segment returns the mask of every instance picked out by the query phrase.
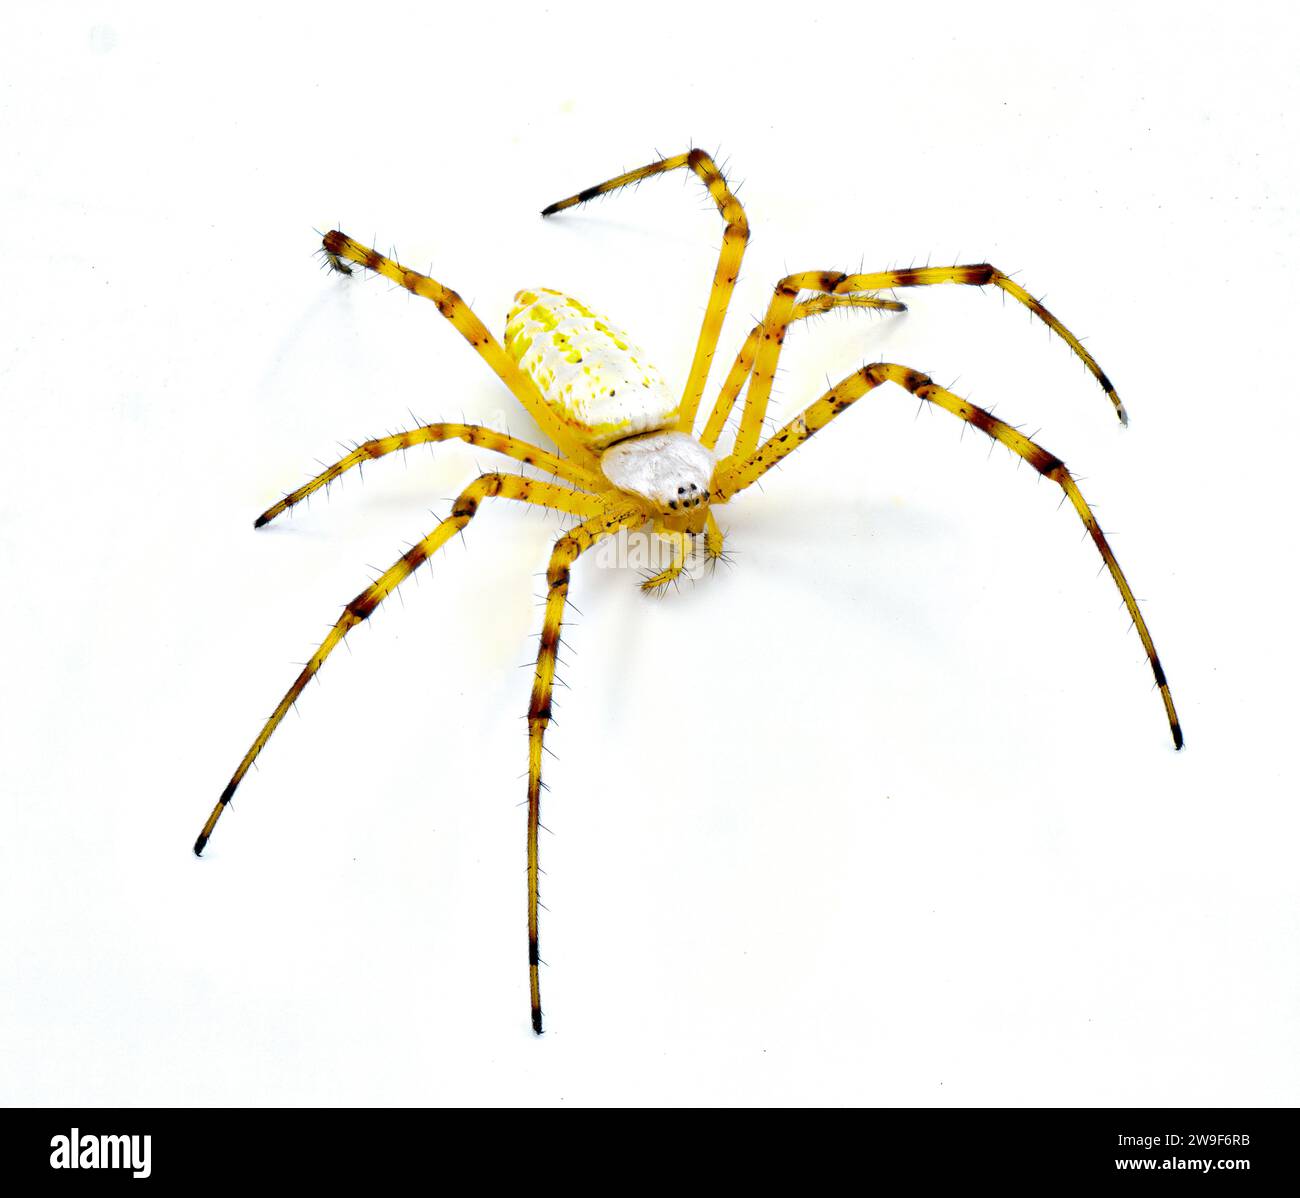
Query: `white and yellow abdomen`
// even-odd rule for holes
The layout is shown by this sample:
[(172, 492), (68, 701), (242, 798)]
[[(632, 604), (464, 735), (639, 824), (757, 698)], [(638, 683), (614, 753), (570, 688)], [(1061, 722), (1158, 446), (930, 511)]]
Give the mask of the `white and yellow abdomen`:
[(519, 291), (507, 319), (505, 343), (507, 351), (536, 384), (549, 406), (586, 444), (597, 450), (629, 436), (673, 428), (677, 420), (680, 400), (670, 392), (664, 379), (626, 335), (580, 302), (555, 290), (539, 289)]

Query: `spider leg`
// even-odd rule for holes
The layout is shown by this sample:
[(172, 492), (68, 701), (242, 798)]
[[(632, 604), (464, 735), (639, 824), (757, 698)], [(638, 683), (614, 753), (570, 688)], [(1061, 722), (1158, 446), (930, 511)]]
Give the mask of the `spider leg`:
[(354, 467), (396, 451), (427, 443), (456, 439), (497, 452), (545, 471), (576, 487), (591, 491), (607, 490), (609, 485), (599, 475), (563, 458), (518, 439), (481, 426), (449, 423), (437, 423), (365, 442), (304, 485), (292, 492), (261, 514), (253, 525), (260, 528)]
[(1129, 585), (1092, 512), (1062, 461), (995, 416), (934, 384), (928, 376), (904, 366), (876, 362), (848, 376), (771, 437), (747, 459), (728, 466), (725, 462), (715, 478), (713, 502), (724, 502), (756, 480), (852, 404), (880, 384), (889, 381), (981, 430), (1032, 465), (1038, 472), (1059, 485), (1081, 519), (1123, 599), (1147, 655), (1164, 706), (1176, 749), (1183, 746), (1183, 737), (1169, 687), (1152, 638)]
[(625, 528), (635, 527), (645, 521), (645, 513), (639, 508), (629, 505), (614, 508), (572, 529), (555, 543), (547, 572), (547, 598), (538, 656), (528, 712), (529, 754), (527, 856), (529, 967), (532, 1028), (539, 1035), (542, 1031), (539, 968), (538, 834), (540, 822), (541, 773), (544, 736), (552, 714), (552, 696), (560, 634), (569, 585), (571, 568), (576, 559), (603, 538)]
[(753, 375), (733, 455), (736, 461), (750, 456), (758, 445), (782, 340), (797, 306), (797, 298), (802, 289), (840, 295), (894, 288), (952, 283), (979, 286), (993, 284), (1013, 297), (1064, 340), (1089, 369), (1113, 403), (1121, 423), (1128, 423), (1125, 409), (1107, 376), (1077, 338), (1032, 296), (1002, 272), (987, 264), (933, 267), (850, 275), (833, 272), (806, 272), (790, 275), (778, 282), (763, 323), (763, 331), (753, 367)]
[(687, 153), (664, 159), (618, 176), (546, 207), (541, 213), (545, 217), (650, 177), (681, 168), (689, 168), (701, 179), (726, 223), (723, 242), (696, 348), (681, 402), (678, 429), (688, 433), (692, 430), (748, 239), (749, 227), (743, 208), (710, 156), (702, 150), (694, 149)]
[(723, 556), (724, 548), (724, 536), (711, 509), (707, 516), (705, 536), (706, 554), (709, 561), (714, 563)]
[(594, 496), (584, 495), (555, 485), (514, 475), (485, 474), (469, 485), (454, 502), (452, 514), (400, 558), (366, 589), (353, 598), (272, 713), (226, 786), (195, 843), (193, 852), (200, 856), (219, 819), (242, 780), (285, 715), (332, 652), (351, 629), (366, 620), (393, 591), (449, 539), (464, 528), (475, 515), (483, 498), (498, 497), (518, 500), (573, 514), (589, 520), (609, 507), (606, 501)]
[(1128, 419), (1125, 407), (1104, 371), (1075, 335), (1038, 300), (1003, 272), (986, 263), (853, 274), (841, 281), (836, 289), (840, 293), (943, 284), (948, 283), (980, 287), (993, 285), (1012, 297), (1065, 342), (1091, 373), (1112, 403), (1121, 424), (1127, 424)]
[[(741, 349), (725, 381), (700, 437), (701, 443), (710, 450), (714, 449), (741, 391), (752, 370), (765, 325), (759, 324), (752, 329)], [(790, 318), (791, 323), (840, 307), (854, 307), (906, 312), (906, 305), (901, 302), (857, 294), (840, 296), (820, 295), (795, 305)]]
[(640, 586), (643, 591), (650, 592), (663, 587), (677, 579), (685, 568), (688, 559), (693, 538), (690, 533), (665, 529), (656, 531), (656, 535), (671, 543), (673, 548), (672, 562), (665, 569), (654, 575), (646, 578)]
[(457, 293), (433, 279), (406, 268), (334, 229), (325, 235), (322, 244), (328, 260), (338, 269), (351, 273), (344, 265), (344, 260), (358, 263), (402, 286), (413, 293), (433, 301), (441, 312), (473, 347), (522, 404), (546, 435), (570, 458), (579, 463), (594, 466), (595, 457), (565, 426), (547, 404), (534, 384)]

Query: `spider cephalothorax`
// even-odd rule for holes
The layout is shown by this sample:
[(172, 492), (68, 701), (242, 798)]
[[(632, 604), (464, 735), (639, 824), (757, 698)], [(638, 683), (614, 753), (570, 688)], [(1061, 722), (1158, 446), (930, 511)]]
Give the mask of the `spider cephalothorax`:
[[(430, 300), (485, 360), (557, 447), (553, 452), (478, 425), (439, 423), (367, 442), (257, 517), (260, 527), (361, 462), (422, 444), (457, 438), (499, 453), (558, 481), (511, 473), (486, 473), (468, 485), (443, 521), (352, 600), (263, 727), (227, 785), (193, 847), (201, 853), (226, 805), (280, 721), (336, 646), (439, 548), (472, 520), (484, 498), (509, 498), (566, 513), (578, 521), (553, 546), (548, 569), (545, 613), (528, 714), (528, 921), (532, 1026), (541, 1032), (538, 938), (538, 844), (543, 740), (550, 721), (557, 652), (573, 562), (603, 538), (647, 524), (674, 546), (671, 565), (642, 583), (647, 591), (661, 588), (681, 575), (697, 536), (710, 560), (723, 554), (723, 534), (713, 514), (861, 398), (886, 381), (978, 428), (1061, 487), (1098, 550), (1129, 611), (1153, 672), (1177, 749), (1183, 738), (1167, 682), (1144, 619), (1106, 539), (1064, 464), (1019, 431), (904, 365), (875, 362), (848, 375), (766, 440), (761, 440), (774, 374), (788, 327), (807, 317), (839, 306), (902, 310), (902, 303), (878, 296), (884, 290), (942, 284), (994, 286), (1010, 295), (1064, 340), (1101, 385), (1123, 422), (1125, 411), (1106, 375), (1073, 334), (1024, 289), (988, 263), (852, 274), (821, 270), (791, 274), (777, 283), (763, 321), (747, 336), (697, 437), (696, 419), (748, 237), (746, 215), (708, 154), (694, 150), (632, 171), (545, 208), (544, 217), (649, 177), (684, 167), (700, 177), (727, 225), (693, 362), (682, 392), (673, 391), (626, 335), (578, 301), (548, 288), (519, 292), (507, 320), (505, 344), (499, 343), (455, 292), (334, 230), (322, 239), (328, 263), (346, 274), (357, 263)], [(729, 453), (717, 455), (718, 440), (748, 382), (737, 431)]]
[(600, 465), (605, 478), (622, 491), (641, 498), (657, 510), (669, 526), (697, 532), (702, 528), (716, 465), (716, 456), (691, 435), (673, 430), (638, 435), (616, 442), (603, 452)]

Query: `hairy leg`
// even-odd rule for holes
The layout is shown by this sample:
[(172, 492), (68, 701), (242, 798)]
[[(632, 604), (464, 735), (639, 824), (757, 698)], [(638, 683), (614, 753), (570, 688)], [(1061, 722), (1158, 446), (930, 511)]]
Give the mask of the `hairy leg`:
[(263, 526), (356, 466), (400, 450), (405, 450), (421, 444), (456, 439), (491, 450), (546, 471), (572, 485), (590, 491), (607, 490), (609, 484), (598, 474), (521, 440), (481, 426), (449, 423), (437, 423), (365, 442), (304, 485), (292, 492), (261, 514), (255, 521), (255, 527)]
[(702, 150), (694, 149), (687, 153), (668, 158), (620, 175), (546, 207), (541, 213), (545, 217), (650, 177), (681, 168), (690, 169), (702, 180), (726, 224), (723, 243), (696, 349), (681, 402), (678, 430), (688, 432), (692, 430), (750, 232), (743, 208), (710, 156)]
[(1147, 655), (1164, 706), (1176, 749), (1183, 746), (1182, 732), (1164, 672), (1150, 634), (1131, 589), (1092, 512), (1062, 461), (1009, 425), (984, 410), (937, 386), (928, 376), (904, 366), (876, 362), (847, 377), (781, 429), (747, 459), (720, 470), (715, 479), (714, 502), (724, 502), (754, 482), (861, 397), (887, 380), (973, 425), (1032, 465), (1034, 469), (1060, 486), (1083, 523), (1123, 599)]
[(323, 249), (330, 263), (338, 270), (351, 274), (346, 262), (355, 262), (391, 280), (415, 294), (431, 300), (520, 401), (542, 430), (566, 456), (583, 465), (594, 466), (595, 459), (591, 452), (561, 421), (547, 404), (534, 384), (457, 293), (433, 279), (406, 268), (334, 229), (324, 236)]
[(707, 515), (706, 530), (706, 554), (710, 562), (715, 562), (722, 557), (724, 550), (724, 536), (711, 509)]
[(671, 530), (656, 531), (655, 534), (671, 544), (673, 556), (669, 565), (657, 573), (645, 578), (641, 584), (641, 589), (645, 592), (651, 592), (664, 587), (677, 579), (685, 568), (690, 552), (693, 538), (689, 533)]
[[(700, 437), (701, 443), (710, 450), (714, 449), (744, 385), (752, 371), (765, 326), (760, 323), (751, 330), (726, 379)], [(820, 295), (795, 305), (790, 318), (790, 324), (839, 307), (858, 307), (901, 312), (906, 310), (906, 305), (900, 302), (863, 295), (846, 295), (842, 296)]]
[(979, 286), (993, 284), (1013, 297), (1064, 340), (1089, 369), (1112, 402), (1122, 423), (1128, 422), (1126, 412), (1107, 376), (1078, 339), (1034, 298), (1002, 272), (987, 264), (935, 267), (849, 275), (832, 272), (804, 272), (784, 277), (777, 285), (764, 320), (751, 381), (733, 456), (738, 460), (748, 457), (758, 446), (781, 344), (796, 307), (798, 294), (805, 289), (839, 296), (902, 287), (925, 286), (946, 283)]
[(194, 845), (195, 855), (201, 854), (219, 819), (242, 780), (294, 702), (351, 629), (366, 620), (393, 591), (449, 539), (464, 528), (475, 515), (482, 499), (492, 497), (516, 499), (590, 519), (608, 508), (607, 502), (595, 496), (581, 494), (555, 485), (512, 475), (486, 474), (467, 487), (453, 504), (452, 514), (346, 605), (341, 616), (293, 683), (263, 727), (226, 786)]
[(544, 736), (552, 714), (552, 696), (560, 635), (570, 580), (571, 567), (578, 557), (602, 539), (624, 528), (636, 527), (646, 519), (645, 512), (632, 505), (625, 505), (588, 520), (563, 536), (556, 542), (547, 571), (547, 597), (540, 644), (528, 714), (529, 754), (527, 857), (529, 967), (532, 1028), (539, 1035), (542, 1030), (539, 967), (538, 833), (540, 824), (541, 775)]
[(974, 286), (995, 286), (1014, 299), (1063, 340), (1088, 369), (1110, 400), (1121, 423), (1127, 424), (1127, 413), (1121, 400), (1104, 371), (1075, 335), (1038, 300), (1003, 272), (987, 263), (941, 267), (929, 267), (855, 274), (842, 281), (837, 288), (837, 292), (851, 292), (946, 284)]

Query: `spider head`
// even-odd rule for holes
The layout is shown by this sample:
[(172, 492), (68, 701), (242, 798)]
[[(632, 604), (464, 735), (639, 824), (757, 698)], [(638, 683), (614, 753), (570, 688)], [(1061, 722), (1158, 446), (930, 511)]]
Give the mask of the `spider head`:
[(712, 478), (716, 462), (714, 454), (689, 434), (670, 431), (645, 434), (624, 439), (607, 448), (601, 458), (601, 469), (614, 486), (642, 500), (671, 528), (681, 531), (700, 531), (707, 516)]

